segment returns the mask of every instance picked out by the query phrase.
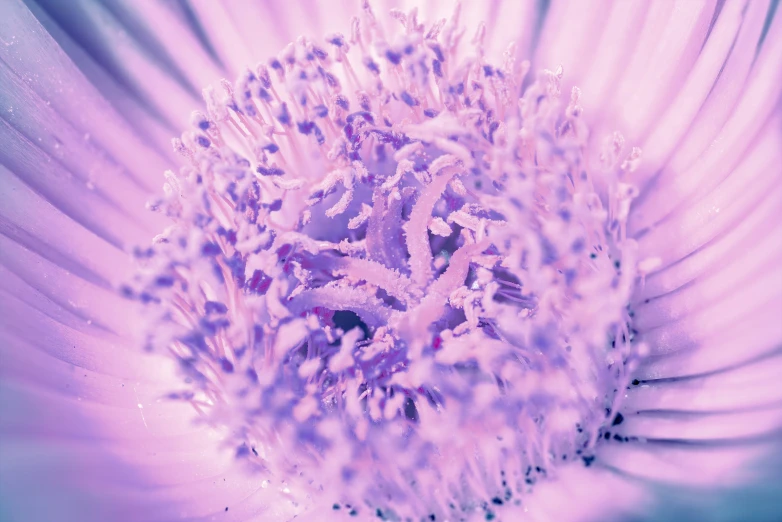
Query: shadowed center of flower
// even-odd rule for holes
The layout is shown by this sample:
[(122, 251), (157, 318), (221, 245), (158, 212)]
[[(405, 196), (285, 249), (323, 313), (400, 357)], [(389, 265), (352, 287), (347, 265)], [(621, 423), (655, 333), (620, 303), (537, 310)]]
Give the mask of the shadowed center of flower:
[(612, 136), (593, 167), (586, 159), (587, 133), (575, 87), (567, 107), (559, 103), (561, 72), (544, 71), (522, 90), (529, 63), (516, 63), (511, 46), (501, 67), (488, 63), (483, 54), (483, 29), (475, 36), (472, 56), (460, 56), (458, 16), (426, 28), (412, 14), (393, 13), (404, 29), (390, 42), (368, 8), (349, 40), (339, 34), (328, 37), (331, 53), (302, 38), (274, 60), (204, 93), (207, 111), (193, 113), (193, 128), (173, 143), (188, 162), (178, 173), (167, 172), (166, 197), (152, 206), (173, 218), (175, 224), (138, 255), (143, 264), (133, 288), (125, 291), (148, 306), (147, 348), (167, 351), (181, 363), (189, 387), (170, 396), (190, 402), (203, 418), (225, 428), (239, 457), (298, 504), (327, 504), (330, 509), (351, 514), (367, 511), (388, 519), (481, 511), (489, 521), (500, 504), (519, 503), (536, 481), (556, 474), (556, 463), (573, 460), (591, 463), (590, 452), (613, 416), (636, 355), (627, 304), (636, 273), (633, 244), (625, 239), (624, 226), (634, 189), (620, 180), (638, 161), (638, 149), (621, 159), (623, 140)]

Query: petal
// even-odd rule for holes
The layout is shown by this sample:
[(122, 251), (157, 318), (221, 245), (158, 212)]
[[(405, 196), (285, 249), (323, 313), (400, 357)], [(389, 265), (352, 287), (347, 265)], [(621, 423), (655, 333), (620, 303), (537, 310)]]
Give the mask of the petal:
[(670, 441), (648, 441), (642, 444), (609, 444), (604, 446), (599, 453), (600, 462), (604, 465), (643, 479), (669, 484), (720, 487), (733, 486), (757, 477), (747, 471), (736, 471), (746, 467), (746, 463), (758, 460), (773, 447), (770, 443), (760, 444), (717, 445)]
[[(629, 225), (629, 233), (638, 233), (658, 222), (677, 207), (711, 190), (725, 178), (759, 138), (758, 133), (779, 133), (778, 121), (773, 118), (778, 113), (782, 86), (779, 69), (775, 64), (782, 60), (782, 43), (775, 36), (782, 28), (782, 23), (778, 15), (772, 24), (771, 31), (754, 65), (741, 97), (727, 120), (716, 135), (711, 126), (712, 138), (708, 144), (699, 139), (698, 143), (706, 146), (691, 165), (683, 166), (676, 157), (672, 159), (669, 167), (664, 169), (654, 184), (646, 188), (647, 196), (640, 199), (633, 211), (633, 218)], [(690, 146), (689, 140), (685, 140), (685, 146)], [(708, 125), (713, 125), (714, 121), (708, 121)], [(694, 131), (701, 130), (697, 126)]]
[(738, 158), (741, 162), (723, 181), (707, 193), (669, 215), (666, 220), (638, 239), (641, 258), (654, 255), (661, 258), (663, 268), (693, 252), (746, 216), (754, 206), (773, 193), (772, 189), (778, 182), (781, 176), (775, 175), (774, 168), (781, 159), (778, 144), (782, 134), (779, 130), (780, 119), (774, 118), (743, 157)]
[[(586, 468), (579, 465), (564, 466), (555, 481), (542, 483), (536, 489), (524, 511), (524, 516), (530, 516), (531, 520), (542, 522), (553, 520), (567, 520), (577, 522), (601, 519), (622, 520), (644, 509), (649, 505), (650, 497), (644, 489), (607, 469), (596, 467)], [(567, 498), (569, 502), (562, 502), (562, 498)]]
[[(149, 195), (148, 190), (136, 180), (128, 170), (119, 165), (103, 150), (67, 122), (4, 64), (0, 68), (0, 81), (6, 87), (1, 96), (2, 103), (11, 110), (3, 114), (4, 132), (15, 135), (14, 142), (29, 144), (41, 161), (55, 160), (65, 168), (77, 184), (76, 189), (80, 192), (89, 191), (102, 196), (108, 204), (142, 222), (151, 230), (160, 229), (163, 221), (149, 212), (139, 212), (144, 206)], [(8, 150), (10, 154), (23, 154), (17, 150)], [(5, 163), (10, 166), (15, 160), (7, 159)], [(27, 181), (34, 185), (36, 181)]]
[(768, 8), (768, 2), (731, 2), (721, 11), (707, 40), (692, 69), (673, 101), (652, 127), (651, 134), (643, 143), (644, 161), (639, 177), (644, 178), (656, 172), (688, 131), (695, 118), (710, 111), (705, 107), (701, 110), (707, 98), (711, 101), (718, 97), (712, 90), (727, 83), (740, 85), (747, 71), (740, 72), (733, 69), (739, 66), (748, 68), (752, 61), (749, 53), (754, 51)]
[(235, 75), (249, 65), (254, 63), (252, 53), (235, 27), (229, 13), (219, 3), (206, 0), (194, 0), (190, 5), (195, 17), (199, 20), (205, 34), (223, 65)]
[(151, 233), (137, 222), (137, 217), (129, 215), (115, 206), (99, 192), (91, 189), (90, 185), (79, 180), (59, 162), (47, 154), (3, 120), (0, 124), (0, 138), (4, 144), (0, 157), (7, 171), (11, 172), (28, 186), (43, 196), (69, 218), (79, 223), (105, 241), (120, 248), (126, 245), (140, 244), (151, 237)]
[(659, 17), (658, 11), (664, 12), (669, 3), (665, 2), (656, 3), (642, 2), (614, 2), (602, 27), (602, 34), (594, 40), (594, 58), (592, 63), (580, 78), (573, 80), (580, 85), (585, 104), (595, 112), (604, 105), (605, 101), (625, 70), (634, 50), (633, 39), (643, 28), (646, 21), (650, 23)]
[(197, 91), (171, 70), (166, 70), (164, 61), (153, 55), (125, 28), (111, 11), (100, 3), (77, 0), (67, 4), (57, 1), (45, 1), (40, 4), (73, 39), (89, 52), (107, 71), (154, 108), (155, 112), (165, 118), (167, 122), (179, 128), (184, 128), (191, 110), (198, 102)]
[(608, 1), (602, 1), (595, 3), (586, 3), (573, 0), (565, 0), (552, 3), (547, 14), (534, 59), (535, 67), (539, 69), (545, 69), (555, 70), (561, 65), (572, 83), (582, 76), (582, 68), (587, 65), (583, 59), (585, 49), (591, 49), (596, 46), (599, 27), (598, 21), (607, 11)]
[[(105, 2), (105, 6), (139, 43), (151, 51), (153, 57), (163, 59), (165, 69), (173, 68), (176, 76), (181, 78), (189, 90), (199, 92), (203, 87), (219, 80), (227, 73), (214, 59), (187, 19), (184, 13), (177, 11), (174, 5), (151, 0), (133, 1), (124, 0), (112, 2)], [(138, 75), (139, 71), (134, 68), (133, 73)]]
[[(0, 58), (44, 100), (50, 103), (54, 110), (83, 135), (87, 136), (128, 169), (138, 181), (150, 188), (158, 186), (157, 175), (168, 166), (163, 158), (151, 151), (133, 130), (89, 82), (19, 0), (11, 0), (0, 5), (0, 31), (11, 44), (0, 46)], [(38, 72), (46, 70), (46, 75)]]
[[(128, 126), (133, 129), (137, 139), (146, 144), (150, 150), (150, 154), (156, 154), (169, 161), (175, 161), (173, 150), (167, 146), (160, 149), (159, 144), (167, 145), (171, 136), (179, 131), (164, 122), (149, 106), (114, 78), (82, 47), (67, 34), (46, 11), (36, 4), (29, 4), (30, 11), (72, 61), (78, 69), (105, 99), (111, 101), (111, 105), (125, 120)], [(150, 173), (144, 173), (149, 175), (143, 181), (152, 183), (151, 188), (156, 189), (157, 185)]]
[(625, 405), (628, 411), (643, 414), (686, 413), (701, 413), (705, 414), (718, 413), (745, 412), (773, 407), (782, 401), (782, 391), (771, 383), (782, 367), (782, 360), (778, 353), (732, 368), (703, 375), (681, 378), (664, 379), (649, 381), (628, 390)]
[(699, 54), (713, 18), (716, 1), (685, 1), (668, 3), (673, 8), (665, 22), (656, 27), (655, 34), (648, 39), (641, 39), (628, 69), (624, 74), (612, 98), (620, 126), (632, 142), (641, 136), (652, 118), (659, 116), (660, 108), (668, 104), (672, 93), (679, 89), (682, 79), (686, 77)]

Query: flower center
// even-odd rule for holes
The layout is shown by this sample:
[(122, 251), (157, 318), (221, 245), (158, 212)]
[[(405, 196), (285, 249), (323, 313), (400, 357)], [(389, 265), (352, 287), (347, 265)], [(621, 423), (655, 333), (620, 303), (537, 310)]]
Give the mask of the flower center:
[(370, 10), (355, 24), (350, 42), (340, 34), (328, 37), (330, 52), (302, 38), (273, 60), (205, 92), (206, 113), (194, 112), (192, 129), (173, 142), (186, 161), (179, 173), (167, 172), (166, 196), (151, 206), (168, 214), (176, 223), (138, 255), (143, 265), (131, 294), (147, 305), (147, 347), (170, 352), (181, 363), (188, 386), (170, 397), (188, 401), (205, 418), (227, 429), (238, 459), (255, 466), (259, 479), (275, 483), (298, 504), (321, 504), (350, 514), (368, 511), (388, 519), (480, 511), (489, 519), (500, 505), (520, 502), (536, 481), (556, 474), (556, 466), (564, 461), (591, 462), (591, 451), (616, 409), (636, 354), (627, 303), (636, 275), (633, 243), (625, 239), (625, 221), (634, 190), (622, 180), (641, 154), (635, 149), (624, 159), (621, 136), (611, 137), (594, 166), (587, 160), (587, 133), (575, 87), (565, 108), (559, 102), (562, 71), (544, 71), (523, 90), (529, 63), (516, 63), (512, 47), (499, 67), (484, 58), (480, 30), (471, 57), (459, 58), (459, 19), (425, 28), (411, 15), (394, 14), (404, 30), (390, 43)]

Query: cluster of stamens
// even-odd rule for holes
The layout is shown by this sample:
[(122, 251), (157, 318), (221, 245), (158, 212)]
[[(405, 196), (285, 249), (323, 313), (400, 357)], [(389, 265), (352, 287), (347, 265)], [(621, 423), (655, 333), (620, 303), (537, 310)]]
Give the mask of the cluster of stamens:
[(634, 188), (623, 180), (638, 162), (639, 150), (623, 155), (622, 137), (612, 136), (592, 165), (586, 158), (588, 137), (576, 88), (564, 109), (559, 101), (562, 72), (543, 71), (522, 90), (530, 64), (516, 62), (512, 45), (501, 68), (490, 64), (483, 54), (483, 29), (473, 39), (474, 56), (458, 60), (462, 33), (457, 16), (426, 28), (414, 14), (392, 13), (403, 29), (391, 43), (368, 6), (354, 23), (351, 37), (328, 36), (329, 51), (302, 37), (270, 62), (205, 92), (206, 112), (193, 112), (192, 127), (173, 143), (186, 162), (178, 173), (166, 172), (165, 197), (150, 206), (172, 217), (174, 224), (137, 255), (142, 268), (125, 295), (143, 302), (149, 322), (145, 340), (148, 349), (168, 352), (180, 362), (186, 379), (170, 398), (190, 402), (204, 420), (223, 428), (235, 457), (256, 467), (259, 479), (279, 485), (299, 506), (326, 504), (336, 514), (370, 513), (390, 520), (481, 512), (489, 519), (500, 505), (520, 502), (536, 481), (556, 474), (556, 463), (574, 460), (590, 463), (592, 449), (616, 410), (637, 352), (627, 306), (636, 275), (633, 243), (625, 239), (624, 226)]

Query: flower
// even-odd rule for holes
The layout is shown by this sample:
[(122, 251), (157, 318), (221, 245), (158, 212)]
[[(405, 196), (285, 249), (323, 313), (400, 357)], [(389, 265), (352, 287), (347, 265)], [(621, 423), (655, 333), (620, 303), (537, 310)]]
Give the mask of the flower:
[[(3, 406), (12, 413), (2, 423), (4, 478), (11, 518), (169, 520), (223, 517), (227, 520), (348, 519), (599, 519), (638, 516), (649, 507), (675, 519), (685, 508), (710, 517), (721, 495), (764, 494), (754, 483), (777, 475), (758, 464), (778, 456), (780, 343), (779, 180), (780, 25), (775, 2), (618, 3), (611, 6), (517, 3), (457, 7), (454, 14), (382, 9), (364, 2), (353, 21), (302, 16), (305, 5), (51, 3), (2, 5), (3, 73)], [(700, 506), (665, 489), (674, 485), (710, 495)], [(35, 486), (49, 492), (53, 504), (35, 506), (24, 493)], [(288, 38), (317, 29), (329, 32), (322, 42), (302, 36), (275, 55)], [(165, 171), (164, 195), (151, 200), (160, 174)], [(179, 133), (171, 156), (162, 137)], [(759, 503), (757, 516), (778, 516)]]

